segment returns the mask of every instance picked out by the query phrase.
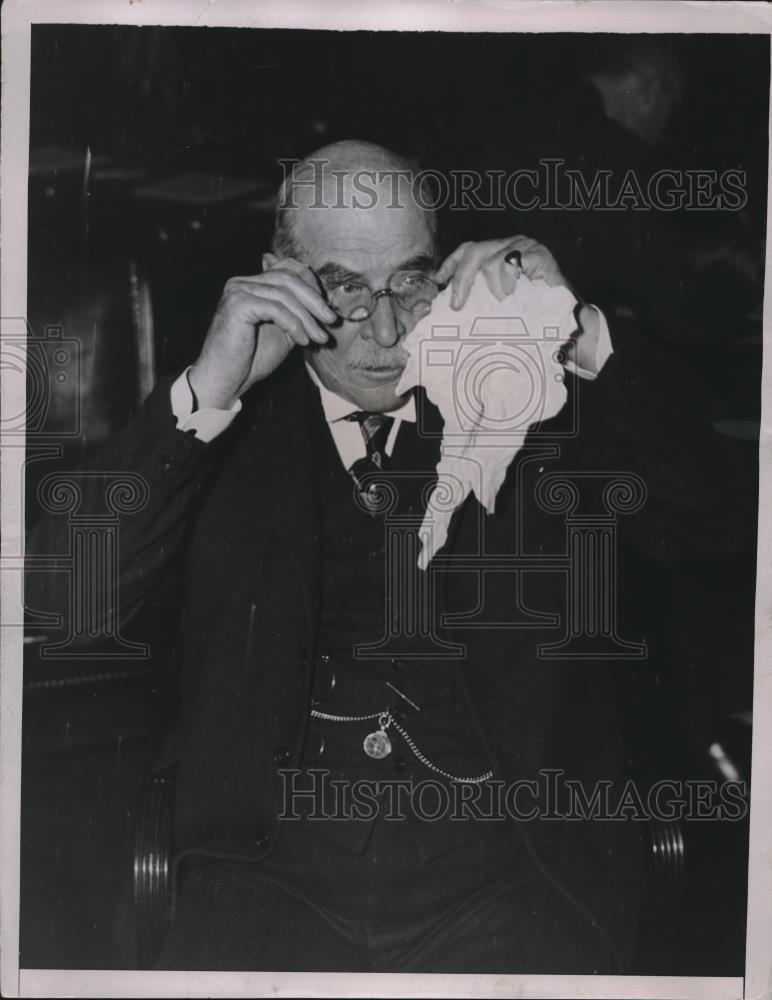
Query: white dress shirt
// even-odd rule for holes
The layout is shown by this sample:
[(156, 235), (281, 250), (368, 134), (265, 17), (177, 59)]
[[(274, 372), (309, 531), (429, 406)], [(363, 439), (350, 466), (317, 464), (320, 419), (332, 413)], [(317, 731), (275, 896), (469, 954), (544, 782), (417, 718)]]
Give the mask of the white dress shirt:
[[(324, 387), (316, 373), (310, 366), (306, 366), (312, 380), (319, 388), (323, 410), (344, 467), (348, 469), (359, 459), (366, 457), (366, 447), (360, 424), (347, 418), (353, 413), (359, 412), (360, 408)], [(416, 422), (416, 411), (414, 398), (411, 393), (404, 404), (397, 409), (386, 414), (394, 420), (384, 449), (387, 456), (391, 456), (402, 421)]]
[[(209, 408), (194, 410), (194, 398), (187, 376), (189, 367), (176, 379), (171, 388), (171, 407), (179, 429), (191, 433), (204, 442), (211, 441), (226, 429), (241, 410), (241, 402), (237, 401), (229, 410)], [(359, 409), (356, 405), (327, 389), (310, 366), (306, 365), (311, 379), (319, 388), (323, 410), (344, 467), (348, 470), (355, 461), (366, 456), (366, 448), (359, 424), (345, 418)], [(564, 368), (579, 377), (590, 380), (595, 378), (613, 351), (608, 326), (603, 313), (592, 305), (599, 316), (600, 326), (595, 359), (595, 371), (578, 367), (573, 360), (566, 361)], [(415, 398), (410, 394), (403, 406), (387, 414), (395, 419), (385, 446), (386, 455), (391, 455), (402, 421), (416, 422)]]

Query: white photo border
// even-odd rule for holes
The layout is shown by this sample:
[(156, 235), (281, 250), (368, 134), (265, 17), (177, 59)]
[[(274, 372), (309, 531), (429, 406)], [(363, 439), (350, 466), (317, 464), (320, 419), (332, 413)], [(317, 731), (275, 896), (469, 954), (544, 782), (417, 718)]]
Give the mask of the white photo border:
[[(609, 997), (655, 997), (730, 1000), (772, 997), (772, 736), (772, 288), (772, 203), (768, 192), (761, 421), (759, 519), (748, 916), (745, 977), (525, 976), (369, 974), (210, 973), (19, 969), (19, 883), (22, 660), (21, 536), (24, 458), (23, 442), (0, 441), (0, 516), (3, 522), (0, 561), (0, 859), (0, 994), (11, 997), (181, 996), (198, 997), (286, 996)], [(487, 4), (467, 0), (189, 0), (6, 0), (2, 14), (2, 157), (0, 161), (0, 225), (2, 337), (14, 336), (27, 310), (27, 180), (29, 149), (30, 57), (31, 25), (49, 23), (230, 27), (471, 32), (747, 33), (772, 35), (772, 7), (765, 2), (702, 3), (673, 0), (626, 2), (611, 0), (561, 0), (535, 4), (529, 0), (499, 0)], [(25, 373), (0, 364), (0, 413), (2, 424), (25, 409)]]

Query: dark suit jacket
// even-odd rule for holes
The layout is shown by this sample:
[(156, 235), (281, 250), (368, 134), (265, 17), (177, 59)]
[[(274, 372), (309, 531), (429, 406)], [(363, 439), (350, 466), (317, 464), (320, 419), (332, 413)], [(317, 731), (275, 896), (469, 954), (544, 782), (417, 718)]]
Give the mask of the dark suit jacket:
[[(129, 470), (143, 477), (149, 493), (145, 507), (120, 519), (120, 607), (124, 618), (140, 605), (167, 569), (180, 565), (184, 687), (177, 812), (178, 845), (256, 858), (270, 854), (281, 831), (281, 769), (298, 764), (305, 734), (320, 612), (321, 574), (320, 532), (310, 420), (323, 418), (317, 394), (297, 358), (248, 393), (243, 412), (228, 431), (209, 446), (178, 430), (170, 409), (168, 380), (162, 380), (131, 424), (89, 460), (88, 470), (110, 477)], [(537, 481), (553, 472), (632, 471), (646, 483), (647, 501), (639, 512), (618, 520), (623, 547), (636, 548), (655, 561), (704, 560), (745, 545), (749, 529), (741, 471), (733, 452), (711, 433), (707, 395), (689, 370), (671, 361), (632, 328), (612, 330), (615, 352), (593, 384), (569, 379), (572, 398), (578, 388), (578, 406), (534, 430), (508, 475), (494, 516), (487, 517), (472, 498), (455, 514), (445, 554), (521, 552), (535, 556), (565, 552), (565, 515), (547, 512), (535, 501)], [(557, 767), (578, 778), (618, 780), (624, 763), (621, 726), (609, 685), (609, 671), (625, 671), (624, 662), (544, 660), (537, 653), (538, 643), (556, 639), (555, 627), (510, 627), (516, 598), (512, 575), (503, 573), (487, 576), (482, 620), (497, 627), (444, 629), (468, 644), (464, 664), (469, 694), (490, 749), (507, 779), (534, 778), (539, 767)], [(632, 851), (642, 844), (640, 825), (543, 822), (518, 824), (529, 845), (562, 885), (610, 926), (624, 925), (631, 898)], [(525, 575), (517, 600), (521, 612), (565, 612), (565, 577), (558, 572), (534, 572)], [(479, 571), (439, 574), (440, 611), (468, 612), (480, 603)], [(66, 612), (69, 599), (64, 574), (32, 572), (28, 579), (26, 601), (30, 609)], [(62, 553), (67, 547), (67, 518), (52, 513), (39, 524), (29, 541), (29, 551), (43, 555)], [(97, 507), (105, 484), (93, 476), (86, 481), (83, 507)], [(619, 604), (635, 605), (621, 570)]]

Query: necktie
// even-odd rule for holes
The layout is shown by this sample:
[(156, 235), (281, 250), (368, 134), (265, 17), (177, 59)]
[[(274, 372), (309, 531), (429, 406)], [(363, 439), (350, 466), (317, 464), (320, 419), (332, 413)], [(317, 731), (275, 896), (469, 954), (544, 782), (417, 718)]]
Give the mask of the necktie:
[(358, 422), (366, 447), (366, 457), (353, 462), (349, 472), (357, 487), (360, 499), (365, 509), (374, 514), (381, 499), (380, 495), (381, 489), (372, 478), (372, 474), (383, 470), (388, 463), (388, 457), (384, 450), (395, 418), (383, 414), (358, 411), (349, 415), (346, 419)]
[[(394, 418), (382, 413), (370, 413), (363, 411), (358, 411), (349, 415), (346, 419), (358, 422), (366, 447), (367, 458), (378, 470), (383, 469), (388, 460), (385, 451), (387, 440), (393, 424)], [(355, 466), (360, 463), (354, 463)]]

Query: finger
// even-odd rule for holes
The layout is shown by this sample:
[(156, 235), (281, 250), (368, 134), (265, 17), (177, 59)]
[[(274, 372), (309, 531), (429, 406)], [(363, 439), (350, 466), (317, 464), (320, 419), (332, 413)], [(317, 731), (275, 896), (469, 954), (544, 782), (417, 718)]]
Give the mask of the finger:
[(514, 238), (509, 242), (507, 256), (511, 258), (513, 253), (517, 251), (517, 256), (509, 266), (516, 271), (518, 263), (521, 270), (530, 280), (541, 279), (552, 285), (556, 285), (565, 283), (554, 258), (549, 250), (543, 245), (528, 237), (519, 236)]
[(435, 279), (438, 284), (444, 284), (452, 278), (456, 271), (458, 265), (465, 252), (472, 244), (468, 242), (464, 242), (457, 247), (444, 261), (435, 275)]
[(295, 271), (299, 273), (306, 271), (310, 274), (314, 274), (308, 266), (296, 258), (289, 256), (283, 256), (276, 259), (276, 262), (265, 271), (274, 270), (284, 267)]
[(461, 309), (467, 300), (471, 288), (489, 249), (482, 244), (470, 244), (461, 258), (453, 277), (453, 290), (451, 296), (451, 309)]
[(541, 279), (546, 280), (549, 268), (547, 267), (548, 261), (544, 253), (540, 248), (535, 250), (521, 251), (520, 262), (522, 271), (530, 280)]
[(266, 323), (272, 323), (281, 329), (293, 344), (307, 346), (311, 341), (309, 334), (301, 318), (289, 309), (286, 304), (278, 298), (270, 298), (264, 295), (258, 296), (242, 288), (236, 294), (236, 301), (243, 310), (242, 319), (257, 326)]
[(316, 276), (309, 266), (292, 257), (282, 257), (272, 266), (264, 270), (263, 274), (268, 274), (283, 270), (290, 271), (298, 275), (302, 281), (315, 291), (319, 292), (319, 282)]
[(309, 288), (302, 279), (285, 271), (275, 271), (270, 274), (264, 274), (254, 277), (232, 278), (230, 284), (235, 283), (237, 287), (258, 296), (268, 289), (282, 292), (295, 299), (298, 305), (313, 315), (321, 322), (331, 323), (336, 320), (337, 316), (324, 301), (316, 288)]
[(268, 322), (279, 329), (286, 339), (290, 348), (294, 346), (306, 347), (313, 342), (303, 321), (290, 309), (286, 303), (278, 299), (274, 300), (263, 297), (260, 300), (260, 308), (264, 316), (262, 323)]
[[(291, 257), (283, 257), (262, 273), (265, 275), (288, 272), (294, 272), (299, 278), (323, 304), (323, 322), (330, 323), (338, 322), (340, 318), (329, 306), (326, 290), (320, 279), (310, 267)], [(310, 308), (310, 304), (306, 304)]]
[(300, 276), (287, 271), (276, 268), (254, 279), (239, 279), (243, 287), (247, 287), (256, 294), (260, 294), (260, 289), (267, 287), (273, 287), (285, 290), (296, 298), (302, 306), (322, 323), (334, 323), (338, 319), (337, 315), (323, 299), (316, 286), (312, 287)]
[(506, 262), (500, 253), (483, 264), (481, 272), (490, 290), (498, 300), (502, 301), (513, 293), (521, 270)]
[(520, 234), (506, 241), (505, 247), (508, 251), (513, 249), (517, 249), (521, 251), (526, 251), (540, 248), (547, 250), (540, 243), (532, 238)]
[(339, 318), (322, 296), (319, 285), (313, 273), (307, 270), (309, 276), (308, 280), (302, 275), (295, 275), (279, 270), (275, 270), (264, 276), (266, 283), (285, 288), (297, 297), (304, 307), (322, 322), (329, 323), (336, 322)]
[(252, 350), (256, 355), (257, 340), (255, 334), (255, 327), (273, 327), (285, 339), (288, 350), (295, 346), (308, 346), (310, 340), (303, 324), (283, 303), (257, 297), (244, 290), (238, 290), (233, 297), (233, 301), (241, 308), (241, 319), (245, 326), (250, 326)]
[(503, 259), (507, 268), (513, 271), (517, 274), (524, 273), (523, 258), (524, 254), (544, 249), (534, 240), (530, 238), (522, 236), (516, 236), (505, 245)]
[(258, 299), (280, 303), (294, 318), (302, 327), (310, 341), (317, 343), (326, 343), (328, 339), (328, 334), (319, 324), (292, 292), (281, 287), (261, 283), (258, 290), (247, 289), (247, 294), (253, 295)]

